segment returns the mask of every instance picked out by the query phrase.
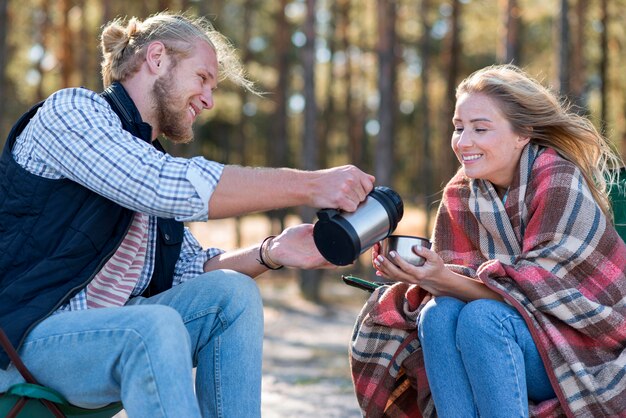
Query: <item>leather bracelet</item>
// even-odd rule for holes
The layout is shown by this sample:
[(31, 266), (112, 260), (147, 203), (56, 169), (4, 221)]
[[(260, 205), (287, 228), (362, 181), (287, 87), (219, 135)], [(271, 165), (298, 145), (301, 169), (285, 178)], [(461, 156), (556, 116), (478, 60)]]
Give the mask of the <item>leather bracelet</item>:
[(270, 235), (263, 240), (259, 249), (259, 257), (257, 260), (260, 264), (271, 270), (278, 270), (283, 268), (285, 266), (279, 264), (272, 260), (269, 254), (269, 248), (268, 248), (271, 243), (272, 239), (276, 237), (275, 235)]

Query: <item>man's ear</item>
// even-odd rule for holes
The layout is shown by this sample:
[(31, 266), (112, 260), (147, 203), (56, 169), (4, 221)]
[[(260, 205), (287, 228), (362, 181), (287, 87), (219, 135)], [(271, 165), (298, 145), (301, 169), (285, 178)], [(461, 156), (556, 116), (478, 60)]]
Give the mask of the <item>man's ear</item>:
[(155, 74), (160, 74), (164, 71), (167, 57), (165, 45), (159, 41), (154, 41), (147, 46), (146, 51), (146, 63), (151, 72)]

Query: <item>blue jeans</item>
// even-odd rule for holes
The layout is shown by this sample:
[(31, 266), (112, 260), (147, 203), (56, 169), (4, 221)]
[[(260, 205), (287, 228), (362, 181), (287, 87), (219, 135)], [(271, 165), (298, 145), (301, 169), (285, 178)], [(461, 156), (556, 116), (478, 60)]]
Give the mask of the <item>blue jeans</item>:
[(541, 401), (555, 397), (543, 364), (526, 324), (516, 309), (505, 303), (493, 300), (481, 299), (467, 303), (451, 297), (436, 297), (425, 306), (418, 318), (418, 335), (422, 346), (426, 372), (438, 416), (443, 418), (448, 417), (529, 417), (528, 400)]
[[(95, 309), (57, 314), (46, 319), (31, 331), (20, 350), (22, 359), (40, 383), (57, 389), (73, 404), (93, 408), (121, 399), (129, 417), (260, 417), (261, 373), (263, 334), (263, 313), (261, 297), (255, 282), (245, 275), (226, 270), (207, 273), (150, 298), (134, 298), (125, 307)], [(7, 371), (0, 370), (0, 393), (12, 384), (23, 380), (12, 364)], [(197, 367), (195, 381), (197, 397), (194, 393), (193, 367)]]

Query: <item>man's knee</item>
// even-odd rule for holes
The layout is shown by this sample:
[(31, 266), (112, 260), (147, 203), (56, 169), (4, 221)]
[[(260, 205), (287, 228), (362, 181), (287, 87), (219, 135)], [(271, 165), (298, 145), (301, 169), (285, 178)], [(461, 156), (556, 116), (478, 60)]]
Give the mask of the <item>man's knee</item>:
[(181, 362), (191, 367), (191, 350), (190, 337), (180, 314), (173, 308), (162, 305), (146, 305), (142, 306), (124, 308), (132, 320), (125, 325), (126, 331), (125, 343), (121, 352), (120, 363), (126, 370), (126, 366), (147, 361), (152, 365), (164, 362)]
[(220, 296), (231, 305), (237, 304), (244, 308), (262, 311), (262, 299), (259, 289), (255, 280), (244, 274), (239, 273), (232, 270), (217, 270), (202, 275), (192, 280), (196, 287), (195, 291), (199, 294), (206, 292), (211, 292), (214, 299), (216, 294)]
[(159, 341), (175, 340), (185, 339), (187, 332), (181, 316), (176, 310), (168, 306), (162, 305), (145, 305), (136, 307), (129, 307), (129, 313), (131, 312), (134, 317), (131, 323), (132, 331), (144, 341), (152, 339)]

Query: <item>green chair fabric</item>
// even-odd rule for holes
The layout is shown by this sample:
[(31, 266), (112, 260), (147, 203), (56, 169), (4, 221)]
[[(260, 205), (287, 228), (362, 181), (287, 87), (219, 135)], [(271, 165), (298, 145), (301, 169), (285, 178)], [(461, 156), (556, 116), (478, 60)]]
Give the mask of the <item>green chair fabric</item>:
[(113, 403), (97, 409), (86, 409), (72, 405), (58, 392), (52, 388), (40, 386), (20, 358), (17, 352), (6, 336), (4, 332), (0, 327), (0, 345), (8, 353), (11, 360), (27, 382), (13, 385), (4, 393), (0, 393), (0, 417), (21, 418), (111, 418), (123, 409), (121, 402)]
[(54, 390), (40, 385), (28, 383), (21, 383), (13, 386), (6, 392), (0, 396), (0, 416), (7, 417), (12, 408), (22, 399), (24, 403), (20, 411), (15, 416), (19, 418), (54, 418), (60, 416), (52, 411), (42, 400), (47, 400), (56, 405), (63, 416), (69, 418), (110, 418), (122, 410), (123, 408), (121, 403), (113, 403), (98, 409), (86, 409), (77, 407), (68, 403), (63, 396)]
[(612, 205), (615, 226), (619, 234), (626, 243), (626, 167), (623, 167), (619, 172), (619, 177), (616, 185), (615, 183), (610, 191), (610, 195), (609, 195)]

